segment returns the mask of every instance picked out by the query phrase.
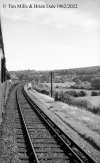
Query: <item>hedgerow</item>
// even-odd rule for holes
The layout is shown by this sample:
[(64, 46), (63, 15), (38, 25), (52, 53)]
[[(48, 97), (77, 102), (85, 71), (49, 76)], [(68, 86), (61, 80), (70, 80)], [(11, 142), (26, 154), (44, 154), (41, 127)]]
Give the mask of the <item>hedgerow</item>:
[(38, 92), (43, 94), (50, 95), (50, 93), (49, 89), (46, 89), (48, 88), (41, 84), (39, 85), (35, 84), (31, 86), (33, 87), (32, 88)]
[(72, 90), (71, 91), (67, 91), (64, 93), (72, 96), (75, 97), (82, 97), (87, 95), (85, 91), (77, 91), (79, 92)]
[(91, 112), (96, 114), (100, 113), (100, 108), (98, 107), (96, 107), (90, 103), (90, 102), (85, 99), (77, 99), (79, 100), (75, 99), (74, 98), (74, 97), (61, 91), (62, 92), (57, 92), (56, 90), (54, 98), (56, 102), (57, 101), (61, 101), (66, 103), (70, 105), (76, 106), (80, 108), (85, 108), (86, 110), (91, 111)]
[(91, 94), (91, 96), (99, 96), (100, 94), (100, 92), (94, 91), (92, 91)]

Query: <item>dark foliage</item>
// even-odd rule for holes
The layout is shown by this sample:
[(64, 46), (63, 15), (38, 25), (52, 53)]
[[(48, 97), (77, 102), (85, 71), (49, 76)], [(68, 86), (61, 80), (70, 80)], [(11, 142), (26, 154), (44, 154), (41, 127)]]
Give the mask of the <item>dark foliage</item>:
[(86, 92), (84, 91), (78, 91), (80, 92), (74, 91), (66, 91), (65, 94), (75, 97), (81, 97), (86, 96)]
[(93, 89), (95, 89), (100, 90), (100, 77), (97, 77), (92, 80), (92, 85)]
[(32, 84), (33, 89), (40, 93), (47, 95), (50, 95), (50, 93), (49, 89), (45, 86), (41, 84), (40, 85), (34, 84)]
[(100, 92), (94, 91), (92, 91), (91, 94), (91, 96), (99, 96), (100, 94)]
[(62, 91), (60, 92), (56, 91), (54, 97), (55, 101), (59, 101), (71, 103), (69, 102), (72, 100), (72, 96), (68, 94), (63, 93)]
[(79, 97), (80, 95), (82, 97), (87, 95), (85, 91), (80, 91), (79, 93)]
[(48, 90), (42, 89), (40, 92), (43, 94), (50, 95), (50, 92)]

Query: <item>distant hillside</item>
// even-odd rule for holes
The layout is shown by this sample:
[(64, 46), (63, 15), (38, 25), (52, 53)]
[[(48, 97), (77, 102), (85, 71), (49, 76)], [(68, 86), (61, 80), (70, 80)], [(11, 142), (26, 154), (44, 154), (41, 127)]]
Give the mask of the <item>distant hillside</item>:
[[(52, 71), (53, 73), (53, 82), (59, 82), (63, 83), (67, 81), (72, 82), (72, 81), (77, 82), (78, 80), (78, 83), (83, 82), (88, 82), (92, 84), (92, 86), (96, 88), (95, 84), (96, 85), (98, 85), (100, 82), (100, 66), (95, 66), (93, 67), (76, 68), (71, 69), (57, 70)], [(19, 79), (20, 80), (34, 81), (38, 83), (39, 82), (50, 82), (50, 77), (51, 79), (50, 72), (51, 71), (44, 71), (28, 70), (22, 70), (18, 71), (11, 71), (10, 74), (15, 74)]]
[(94, 66), (92, 67), (77, 68), (69, 69), (60, 70), (56, 70), (55, 73), (59, 75), (69, 75), (67, 74), (74, 75), (72, 74), (81, 75), (85, 74), (83, 75), (92, 74), (99, 73), (100, 75), (100, 66)]
[[(56, 75), (63, 75), (72, 74), (70, 75), (75, 74), (79, 75), (86, 74), (94, 73), (92, 74), (96, 73), (100, 73), (100, 66), (95, 66), (91, 67), (87, 67), (79, 68), (66, 69), (58, 70), (54, 70), (52, 71), (56, 73)], [(43, 74), (50, 72), (49, 70), (47, 71), (43, 71), (29, 70), (20, 70), (16, 71), (10, 71), (11, 75), (13, 73), (27, 73), (40, 74), (38, 75)]]

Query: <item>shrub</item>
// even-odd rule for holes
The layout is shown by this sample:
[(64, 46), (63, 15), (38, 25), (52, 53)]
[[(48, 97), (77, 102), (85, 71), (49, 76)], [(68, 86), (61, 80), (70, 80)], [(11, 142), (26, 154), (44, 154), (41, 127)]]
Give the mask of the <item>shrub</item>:
[(50, 95), (50, 93), (49, 89), (45, 86), (41, 84), (39, 85), (34, 84), (32, 87), (34, 88), (32, 89), (34, 89), (38, 92), (43, 94)]
[(95, 105), (91, 110), (92, 112), (96, 114), (99, 113), (100, 115), (100, 108), (99, 107), (95, 107)]
[(84, 91), (76, 92), (78, 91), (66, 91), (65, 93), (74, 97), (79, 97), (82, 96), (80, 97), (86, 96), (86, 92)]
[(65, 93), (61, 91), (62, 92), (55, 92), (55, 96), (54, 97), (55, 101), (60, 101), (70, 104), (72, 99), (72, 96), (68, 94), (65, 94)]
[(90, 109), (92, 106), (92, 104), (88, 101), (84, 99), (80, 100), (74, 100), (72, 104), (72, 105), (80, 107), (85, 107), (83, 108)]
[(97, 78), (93, 78), (92, 83), (92, 87), (95, 89), (100, 90), (100, 77), (95, 77)]
[(79, 93), (75, 91), (66, 91), (65, 94), (68, 95), (75, 97), (79, 97)]
[(60, 96), (59, 92), (55, 92), (55, 93), (54, 97), (55, 101), (60, 101)]
[(61, 90), (61, 92), (56, 91), (54, 97), (55, 101), (64, 101), (64, 94)]
[(43, 94), (50, 95), (50, 94), (49, 90), (42, 89), (40, 92)]
[(91, 96), (96, 96), (100, 95), (100, 93), (96, 91), (92, 91), (91, 94)]
[(86, 96), (86, 92), (84, 91), (80, 91), (79, 94), (79, 96), (84, 97), (82, 96)]
[(64, 102), (68, 104), (71, 104), (73, 100), (73, 97), (71, 95), (65, 94), (64, 99), (63, 103)]

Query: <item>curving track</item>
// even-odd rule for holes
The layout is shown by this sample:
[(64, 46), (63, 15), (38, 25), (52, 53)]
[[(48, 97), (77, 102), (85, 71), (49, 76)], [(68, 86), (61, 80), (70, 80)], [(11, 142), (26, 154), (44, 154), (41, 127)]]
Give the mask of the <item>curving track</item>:
[(24, 163), (34, 162), (39, 163), (95, 163), (95, 161), (88, 155), (78, 146), (77, 146), (73, 140), (72, 140), (66, 135), (51, 121), (48, 116), (44, 114), (37, 104), (30, 100), (26, 93), (22, 91), (22, 87), (19, 87), (16, 94), (17, 106), (15, 111), (16, 113), (16, 131), (17, 129), (16, 136), (18, 145), (19, 153), (19, 159)]

